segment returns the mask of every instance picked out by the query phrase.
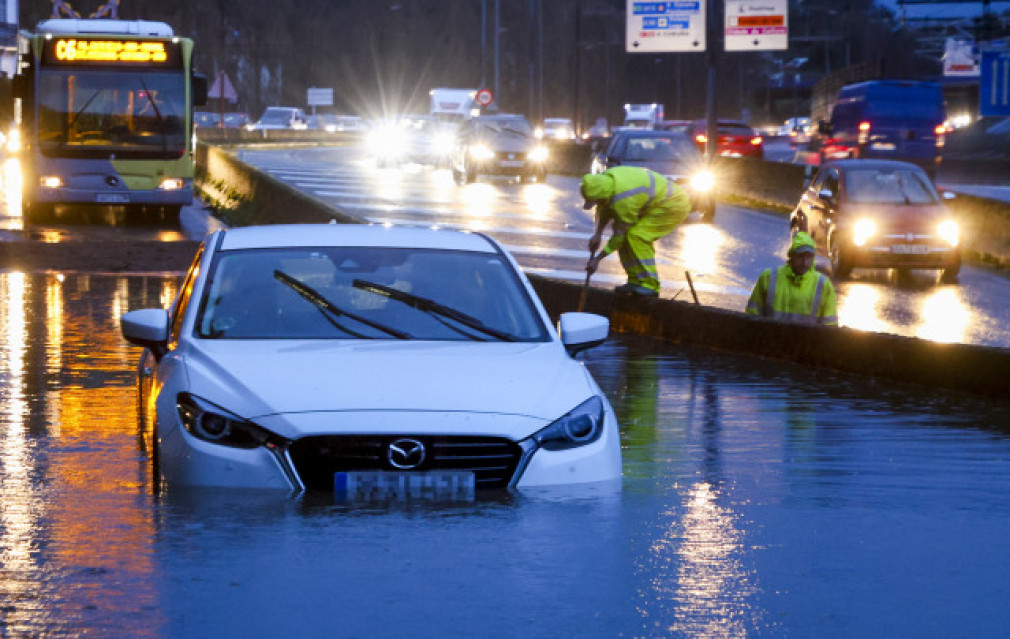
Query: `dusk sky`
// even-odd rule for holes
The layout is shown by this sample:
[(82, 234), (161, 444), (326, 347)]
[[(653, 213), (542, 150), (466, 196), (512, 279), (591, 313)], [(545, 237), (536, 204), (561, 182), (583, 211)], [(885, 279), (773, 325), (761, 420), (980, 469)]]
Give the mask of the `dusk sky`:
[[(969, 17), (980, 15), (982, 11), (983, 2), (942, 3), (906, 4), (903, 11), (907, 17), (953, 18), (962, 16)], [(1010, 0), (1006, 1), (994, 1), (990, 3), (991, 10), (996, 13), (1002, 13), (1010, 9)], [(900, 16), (901, 12), (898, 0), (877, 0), (878, 4), (890, 7)]]

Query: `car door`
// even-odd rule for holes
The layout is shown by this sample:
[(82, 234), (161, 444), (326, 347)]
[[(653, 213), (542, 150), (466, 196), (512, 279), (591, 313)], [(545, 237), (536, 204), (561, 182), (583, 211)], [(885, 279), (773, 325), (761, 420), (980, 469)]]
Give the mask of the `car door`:
[(837, 204), (840, 192), (839, 179), (839, 170), (835, 167), (831, 167), (823, 173), (823, 178), (812, 193), (809, 202), (808, 224), (811, 236), (820, 247), (827, 248), (827, 241), (835, 221)]

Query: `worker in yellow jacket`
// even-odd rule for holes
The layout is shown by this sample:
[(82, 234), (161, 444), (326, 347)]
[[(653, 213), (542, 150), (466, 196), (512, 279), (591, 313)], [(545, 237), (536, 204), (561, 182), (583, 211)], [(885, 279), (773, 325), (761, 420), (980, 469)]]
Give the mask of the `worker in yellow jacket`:
[(812, 268), (816, 257), (816, 245), (808, 233), (800, 231), (794, 235), (786, 264), (777, 268), (765, 269), (758, 278), (747, 304), (746, 313), (763, 316), (790, 322), (818, 325), (837, 326), (836, 293), (830, 279)]
[[(596, 271), (601, 260), (616, 251), (629, 281), (615, 290), (620, 293), (654, 297), (659, 295), (660, 286), (654, 242), (672, 232), (687, 216), (691, 209), (689, 197), (685, 190), (660, 174), (645, 168), (617, 166), (598, 174), (583, 175), (581, 182), (581, 193), (584, 199), (584, 210), (596, 206), (597, 227), (589, 242), (590, 257), (585, 269), (590, 275)], [(596, 252), (601, 243), (602, 233), (608, 224), (612, 224), (612, 235), (601, 252)]]

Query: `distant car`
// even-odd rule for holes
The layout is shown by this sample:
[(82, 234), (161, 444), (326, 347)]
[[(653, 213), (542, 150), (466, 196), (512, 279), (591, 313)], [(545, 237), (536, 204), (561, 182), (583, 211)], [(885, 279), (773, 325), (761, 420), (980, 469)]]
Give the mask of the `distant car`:
[(206, 128), (216, 127), (220, 126), (221, 119), (220, 114), (216, 112), (197, 111), (193, 113), (193, 121), (195, 126)]
[(518, 264), (499, 243), (484, 234), (384, 226), (302, 224), (231, 228), (215, 232), (204, 241), (170, 309), (138, 309), (121, 316), (124, 338), (145, 348), (140, 357), (139, 397), (141, 429), (151, 439), (158, 474), (170, 486), (207, 486), (325, 492), (347, 500), (470, 499), (483, 493), (541, 486), (618, 480), (622, 472), (619, 427), (606, 397), (574, 354), (604, 341), (610, 328), (607, 318), (584, 313), (561, 314), (558, 333)]
[(789, 142), (792, 147), (802, 146), (808, 144), (811, 139), (811, 121), (809, 117), (799, 117), (795, 118), (789, 118), (778, 131), (779, 136), (788, 138)]
[(455, 181), (459, 184), (473, 183), (479, 175), (514, 176), (525, 182), (545, 182), (548, 171), (547, 167), (548, 151), (535, 136), (531, 124), (522, 115), (501, 114), (480, 116), (461, 123), (457, 143), (450, 162)]
[(349, 131), (358, 131), (362, 129), (362, 118), (355, 116), (331, 114), (308, 115), (307, 124), (308, 129), (313, 130), (320, 130), (329, 133), (333, 133)]
[(225, 112), (223, 119), (223, 128), (239, 128), (244, 127), (252, 121), (247, 114), (242, 112)]
[[(718, 136), (717, 145), (717, 154), (726, 157), (742, 157), (763, 159), (764, 155), (763, 137), (747, 124), (743, 122), (732, 120), (718, 120), (717, 125)], [(686, 132), (695, 142), (701, 152), (705, 154), (707, 135), (707, 120), (696, 120), (691, 123)]]
[(307, 128), (307, 117), (305, 113), (302, 109), (294, 107), (278, 107), (268, 107), (257, 122), (247, 125), (247, 128), (251, 130), (277, 130), (282, 129), (303, 130)]
[(691, 121), (687, 120), (664, 120), (660, 126), (661, 130), (684, 134), (688, 134), (688, 128), (691, 124)]
[(606, 149), (594, 157), (591, 169), (592, 173), (601, 173), (609, 168), (617, 166), (636, 166), (648, 168), (661, 174), (686, 188), (690, 196), (693, 210), (699, 212), (703, 222), (713, 222), (715, 213), (714, 178), (706, 166), (703, 156), (687, 136), (673, 132), (637, 129), (625, 129), (615, 133)]
[(945, 281), (955, 281), (961, 266), (958, 225), (924, 170), (917, 165), (899, 161), (854, 159), (833, 161), (822, 165), (791, 215), (791, 227), (795, 230), (807, 230), (816, 242), (821, 253), (830, 259), (835, 278), (847, 278), (854, 268), (940, 269)]
[(573, 121), (568, 118), (545, 118), (543, 122), (542, 131), (542, 138), (550, 140), (571, 140), (575, 139), (576, 135)]

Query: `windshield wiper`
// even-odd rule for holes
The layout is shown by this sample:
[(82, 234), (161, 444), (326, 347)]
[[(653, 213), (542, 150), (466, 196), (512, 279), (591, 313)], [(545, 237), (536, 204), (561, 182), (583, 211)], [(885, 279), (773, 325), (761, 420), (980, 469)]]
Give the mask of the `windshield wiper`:
[(497, 339), (512, 342), (517, 341), (517, 337), (486, 325), (480, 320), (463, 312), (441, 304), (433, 300), (408, 293), (401, 290), (365, 280), (355, 279), (352, 283), (353, 287), (398, 301), (422, 312), (429, 314), (449, 328), (472, 339), (480, 339), (451, 324), (445, 322), (442, 318), (450, 319), (466, 327)]
[[(410, 334), (386, 326), (345, 310), (340, 309), (313, 288), (291, 276), (279, 270), (274, 270), (274, 278), (291, 288), (302, 297), (315, 305), (322, 311), (328, 312), (336, 317), (344, 316), (399, 339), (412, 339)], [(348, 329), (329, 316), (324, 313), (324, 317), (337, 328), (353, 336), (363, 339), (370, 337)]]
[(145, 96), (152, 107), (156, 116), (162, 144), (162, 154), (167, 153), (167, 135), (165, 129), (165, 122), (159, 108), (142, 78), (139, 80), (145, 94)]

